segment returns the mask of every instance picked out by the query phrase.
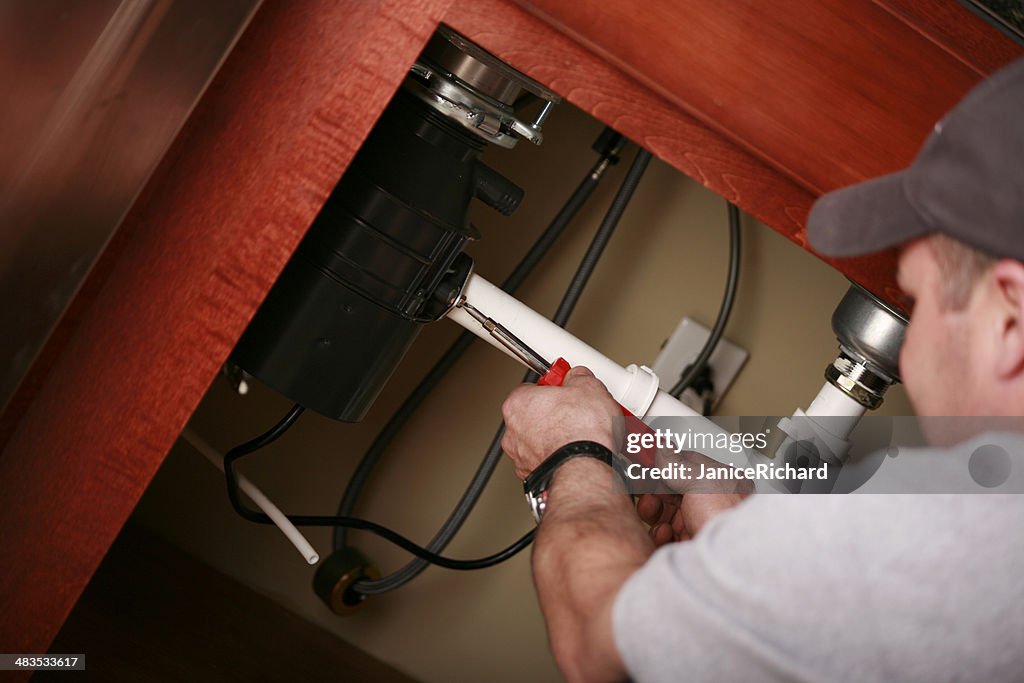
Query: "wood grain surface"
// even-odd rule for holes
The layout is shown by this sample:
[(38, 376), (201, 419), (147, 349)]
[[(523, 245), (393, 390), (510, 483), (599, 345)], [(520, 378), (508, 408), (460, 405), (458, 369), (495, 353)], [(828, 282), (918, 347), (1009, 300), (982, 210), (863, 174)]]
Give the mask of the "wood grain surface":
[(54, 338), (60, 346), (44, 352), (49, 364), (28, 386), (36, 393), (19, 399), (21, 413), (0, 456), (0, 651), (43, 653), (247, 323), (447, 7), (447, 0), (398, 0), (369, 3), (358, 0), (266, 0), (115, 237), (114, 243), (83, 292), (91, 299), (76, 302), (74, 321)]
[[(643, 84), (816, 194), (902, 168), (911, 161), (932, 126), (986, 71), (1011, 55), (1004, 36), (963, 9), (958, 34), (929, 35), (908, 16), (875, 2), (781, 0), (770, 3), (748, 0), (720, 3), (687, 0), (678, 2), (521, 0), (523, 6)], [(989, 60), (969, 64), (956, 55), (990, 51)], [(973, 47), (965, 36), (977, 38)]]
[(1022, 55), (1021, 46), (986, 23), (967, 9), (962, 2), (955, 0), (873, 0), (879, 5), (885, 8), (940, 47), (948, 52), (982, 75), (986, 75)]

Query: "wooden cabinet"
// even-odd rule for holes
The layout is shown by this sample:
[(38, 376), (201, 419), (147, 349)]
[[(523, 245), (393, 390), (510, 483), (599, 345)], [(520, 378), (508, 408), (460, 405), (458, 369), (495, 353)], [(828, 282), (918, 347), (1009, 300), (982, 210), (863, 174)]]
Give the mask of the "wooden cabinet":
[[(245, 326), (435, 26), (443, 21), (803, 246), (803, 224), (811, 203), (821, 192), (906, 165), (936, 119), (978, 79), (1021, 53), (1021, 48), (952, 0), (802, 3), (631, 1), (384, 0), (266, 0), (203, 98), (0, 420), (0, 641), (6, 652), (44, 652)], [(895, 299), (891, 255), (833, 264), (886, 298)]]

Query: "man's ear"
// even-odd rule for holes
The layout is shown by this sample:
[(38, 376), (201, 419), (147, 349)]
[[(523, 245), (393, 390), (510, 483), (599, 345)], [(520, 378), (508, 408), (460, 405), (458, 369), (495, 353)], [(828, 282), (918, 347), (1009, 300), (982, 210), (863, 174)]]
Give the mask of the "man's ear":
[(994, 265), (989, 273), (992, 290), (994, 309), (996, 316), (997, 331), (995, 369), (1001, 379), (1012, 379), (1018, 376), (1024, 376), (1024, 263), (1010, 259), (1003, 259)]

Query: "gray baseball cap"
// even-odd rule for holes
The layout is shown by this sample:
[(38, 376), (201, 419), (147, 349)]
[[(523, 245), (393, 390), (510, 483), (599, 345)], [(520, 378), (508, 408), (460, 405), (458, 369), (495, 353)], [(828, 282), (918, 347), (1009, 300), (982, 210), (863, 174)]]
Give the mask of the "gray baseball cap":
[(824, 255), (836, 257), (854, 256), (879, 251), (939, 231), (996, 257), (1007, 257), (1024, 261), (1024, 59), (1019, 59), (976, 86), (935, 126), (910, 168), (824, 194), (813, 206), (806, 225), (810, 246)]

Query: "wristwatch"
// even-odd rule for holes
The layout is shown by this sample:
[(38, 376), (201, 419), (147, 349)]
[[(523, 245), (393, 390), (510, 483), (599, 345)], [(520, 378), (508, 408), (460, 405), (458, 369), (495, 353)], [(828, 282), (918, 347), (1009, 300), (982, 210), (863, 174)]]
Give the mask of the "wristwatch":
[(547, 489), (556, 470), (568, 460), (578, 457), (589, 457), (594, 458), (614, 468), (614, 453), (602, 444), (591, 441), (576, 441), (565, 445), (557, 450), (528, 475), (524, 482), (524, 492), (536, 522), (539, 524), (546, 507), (546, 495)]

